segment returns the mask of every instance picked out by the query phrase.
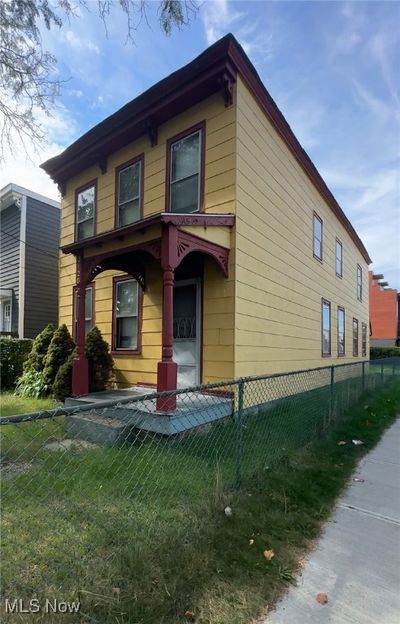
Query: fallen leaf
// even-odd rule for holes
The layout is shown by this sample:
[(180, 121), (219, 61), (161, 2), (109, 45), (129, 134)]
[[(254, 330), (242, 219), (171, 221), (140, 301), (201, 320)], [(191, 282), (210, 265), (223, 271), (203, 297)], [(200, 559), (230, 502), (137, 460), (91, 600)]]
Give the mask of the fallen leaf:
[(186, 610), (184, 614), (185, 617), (191, 619), (189, 620), (193, 620), (195, 616), (193, 611), (191, 610)]
[(274, 556), (274, 552), (271, 548), (271, 550), (265, 550), (263, 553), (264, 558), (267, 560), (271, 560)]
[(322, 592), (320, 593), (318, 593), (316, 597), (317, 602), (322, 605), (326, 604), (328, 602), (328, 598), (326, 594)]
[(347, 444), (346, 441), (340, 441), (336, 444), (339, 446), (342, 446)]

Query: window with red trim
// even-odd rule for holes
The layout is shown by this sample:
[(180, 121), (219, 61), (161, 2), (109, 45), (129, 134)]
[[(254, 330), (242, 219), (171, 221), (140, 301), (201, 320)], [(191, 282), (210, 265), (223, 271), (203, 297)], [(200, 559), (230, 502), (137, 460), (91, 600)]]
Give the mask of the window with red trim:
[(353, 356), (358, 356), (358, 320), (354, 318), (353, 319)]
[(330, 302), (322, 299), (321, 310), (321, 323), (322, 355), (325, 356), (331, 355), (331, 306)]
[(321, 218), (314, 212), (313, 219), (313, 254), (315, 258), (322, 261), (322, 256), (323, 252), (322, 248), (323, 234), (323, 223)]
[(139, 286), (137, 281), (132, 278), (124, 278), (114, 280), (114, 296), (113, 307), (114, 321), (113, 350), (120, 350), (137, 351), (139, 347)]
[(170, 151), (169, 160), (170, 164), (169, 179), (169, 211), (175, 213), (192, 213), (200, 210), (201, 196), (201, 178), (203, 174), (202, 170), (201, 156), (203, 136), (203, 129), (199, 129), (177, 140), (172, 142), (169, 147)]

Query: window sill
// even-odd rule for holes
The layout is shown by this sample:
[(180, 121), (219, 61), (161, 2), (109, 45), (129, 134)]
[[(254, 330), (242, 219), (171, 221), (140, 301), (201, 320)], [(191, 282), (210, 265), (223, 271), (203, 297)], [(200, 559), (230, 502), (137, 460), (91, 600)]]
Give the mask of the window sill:
[(318, 257), (317, 255), (313, 254), (313, 258), (319, 262), (319, 263), (323, 264), (323, 258)]
[(130, 356), (135, 355), (142, 355), (142, 350), (140, 349), (135, 349), (137, 350), (131, 349), (117, 349), (113, 348), (111, 351), (111, 355), (116, 356), (122, 356), (126, 355)]

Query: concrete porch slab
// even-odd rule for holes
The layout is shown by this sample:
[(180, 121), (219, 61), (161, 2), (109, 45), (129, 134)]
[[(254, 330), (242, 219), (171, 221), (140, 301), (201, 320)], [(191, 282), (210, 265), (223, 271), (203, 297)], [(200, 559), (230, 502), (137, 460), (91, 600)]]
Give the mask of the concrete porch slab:
[[(156, 400), (148, 388), (136, 387), (125, 390), (114, 390), (90, 394), (81, 398), (70, 398), (65, 401), (66, 406), (71, 407), (82, 405), (93, 404), (93, 413), (97, 416), (93, 423), (102, 418), (105, 423), (115, 419), (120, 423), (135, 429), (139, 429), (169, 436), (185, 432), (218, 420), (231, 416), (233, 412), (233, 399), (225, 397), (204, 394), (200, 392), (190, 392), (177, 396), (176, 410), (169, 412), (157, 411)], [(96, 411), (96, 404), (115, 399), (115, 406), (103, 408)], [(78, 412), (69, 418), (74, 418), (74, 430), (78, 432), (80, 416)], [(82, 414), (82, 429), (87, 429), (87, 415)], [(121, 404), (120, 400), (129, 398), (136, 399), (131, 402)]]

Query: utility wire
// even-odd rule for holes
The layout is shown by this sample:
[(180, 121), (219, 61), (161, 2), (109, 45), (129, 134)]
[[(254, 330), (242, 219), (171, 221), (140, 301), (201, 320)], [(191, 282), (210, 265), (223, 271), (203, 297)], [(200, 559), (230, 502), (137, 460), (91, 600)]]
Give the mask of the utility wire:
[(24, 245), (33, 249), (44, 255), (48, 256), (52, 258), (58, 259), (58, 255), (55, 255), (42, 250), (39, 248), (26, 242), (27, 241), (23, 241), (16, 236), (13, 235), (1, 229), (1, 233), (12, 238), (17, 241), (24, 244)]

